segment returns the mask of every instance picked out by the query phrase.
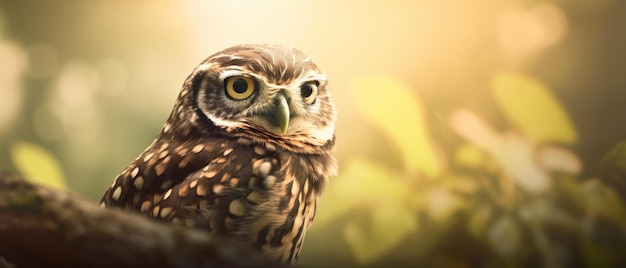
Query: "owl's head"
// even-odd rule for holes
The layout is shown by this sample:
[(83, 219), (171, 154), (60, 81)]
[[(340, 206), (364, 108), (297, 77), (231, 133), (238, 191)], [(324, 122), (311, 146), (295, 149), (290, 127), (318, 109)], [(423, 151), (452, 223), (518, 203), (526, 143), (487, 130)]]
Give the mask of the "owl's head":
[(332, 145), (334, 141), (334, 132), (336, 117), (336, 111), (330, 93), (327, 88), (326, 76), (306, 55), (296, 49), (277, 45), (241, 45), (228, 48), (209, 57), (198, 66), (188, 78), (171, 115), (163, 130), (166, 133), (175, 129), (184, 131), (190, 127), (204, 127), (232, 135), (246, 137), (267, 142), (274, 142), (280, 145), (299, 147)]

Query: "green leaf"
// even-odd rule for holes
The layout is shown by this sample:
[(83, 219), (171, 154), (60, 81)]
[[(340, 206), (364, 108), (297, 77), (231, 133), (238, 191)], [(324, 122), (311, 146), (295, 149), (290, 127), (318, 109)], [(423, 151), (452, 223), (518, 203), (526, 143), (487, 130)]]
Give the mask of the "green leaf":
[(486, 224), (483, 219), (473, 214), (470, 218), (469, 222), (467, 223), (467, 227), (471, 235), (477, 238), (481, 238), (482, 237), (484, 233), (486, 228)]
[(53, 188), (62, 189), (66, 189), (66, 180), (59, 162), (50, 152), (35, 144), (24, 142), (17, 142), (11, 146), (11, 159), (18, 172), (27, 180), (31, 182), (45, 185)]
[(500, 256), (506, 258), (512, 257), (514, 255), (522, 248), (522, 244), (521, 231), (518, 223), (509, 215), (504, 215), (497, 219), (489, 229), (487, 236), (488, 241), (495, 252)]
[(349, 245), (353, 255), (358, 262), (363, 264), (372, 262), (390, 251), (408, 234), (417, 230), (417, 213), (410, 207), (411, 189), (402, 175), (378, 164), (359, 158), (353, 158), (347, 163), (339, 178), (334, 181), (329, 187), (319, 203), (319, 213), (316, 217), (315, 225), (326, 225), (338, 217), (343, 216), (355, 210), (367, 214), (365, 222), (352, 219), (344, 227), (344, 237)]
[(626, 210), (623, 201), (613, 187), (608, 187), (595, 178), (584, 182), (580, 184), (582, 192), (581, 200), (585, 210), (588, 215), (600, 216), (610, 220), (616, 224), (616, 226), (624, 226), (626, 223)]
[(503, 73), (495, 76), (492, 82), (493, 95), (497, 103), (508, 119), (522, 131), (525, 135), (538, 142), (558, 142), (572, 144), (577, 141), (577, 134), (565, 110), (548, 88), (536, 80), (521, 74), (511, 74)]
[(409, 188), (402, 180), (402, 175), (392, 171), (385, 167), (364, 159), (358, 158), (353, 158), (343, 166), (345, 167), (338, 178), (333, 181), (326, 190), (318, 204), (319, 212), (316, 216), (315, 224), (322, 226), (343, 215), (354, 209), (359, 205), (366, 206), (371, 203), (380, 202), (386, 200), (399, 200), (391, 202), (402, 202), (408, 199), (410, 194)]
[(434, 146), (428, 133), (423, 108), (419, 98), (410, 92), (410, 88), (403, 83), (389, 77), (380, 76), (363, 78), (358, 79), (353, 82), (351, 88), (353, 98), (359, 110), (369, 118), (372, 122), (383, 130), (392, 140), (403, 155), (405, 167), (410, 174), (420, 171), (432, 177), (439, 175), (443, 168), (436, 154)]
[(600, 166), (600, 177), (602, 181), (610, 186), (616, 190), (622, 197), (626, 199), (626, 141), (622, 141), (612, 148), (609, 153), (606, 154), (602, 160)]
[(349, 222), (345, 227), (344, 232), (344, 236), (357, 262), (362, 265), (371, 263), (386, 255), (390, 251), (409, 234), (417, 230), (417, 215), (408, 210), (399, 204), (388, 204), (389, 206), (378, 205), (370, 215), (369, 229), (364, 224), (354, 220)]

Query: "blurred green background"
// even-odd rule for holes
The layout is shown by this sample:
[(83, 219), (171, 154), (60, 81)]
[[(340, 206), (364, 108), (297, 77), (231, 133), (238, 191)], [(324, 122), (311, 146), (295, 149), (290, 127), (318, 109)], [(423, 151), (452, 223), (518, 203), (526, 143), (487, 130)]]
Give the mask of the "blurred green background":
[(596, 178), (602, 157), (625, 136), (626, 128), (621, 116), (626, 113), (626, 2), (618, 0), (573, 1), (453, 1), (164, 1), (156, 3), (123, 1), (50, 1), (4, 0), (0, 4), (0, 170), (10, 170), (39, 181), (80, 193), (95, 202), (120, 171), (152, 142), (167, 117), (184, 79), (199, 62), (216, 51), (240, 43), (276, 43), (295, 46), (311, 56), (327, 73), (339, 112), (336, 156), (340, 164), (339, 176), (330, 183), (319, 207), (316, 223), (308, 234), (299, 263), (303, 267), (404, 266), (449, 267), (555, 267), (616, 266), (626, 263), (626, 211), (618, 191)]

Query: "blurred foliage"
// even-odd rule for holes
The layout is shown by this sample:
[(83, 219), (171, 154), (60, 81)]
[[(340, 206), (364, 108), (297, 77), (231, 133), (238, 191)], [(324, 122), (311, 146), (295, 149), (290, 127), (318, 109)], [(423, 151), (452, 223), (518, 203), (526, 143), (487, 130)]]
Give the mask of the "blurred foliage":
[[(522, 74), (502, 73), (493, 78), (493, 96), (514, 128), (503, 132), (495, 130), (471, 111), (461, 110), (451, 112), (447, 125), (460, 138), (438, 158), (434, 152), (442, 147), (430, 140), (422, 106), (403, 83), (388, 77), (372, 77), (354, 82), (353, 93), (361, 111), (399, 147), (404, 158), (428, 160), (406, 164), (417, 167), (418, 173), (381, 164), (355, 156), (342, 166), (342, 173), (322, 199), (316, 225), (320, 229), (341, 227), (344, 239), (357, 263), (364, 266), (382, 266), (394, 262), (394, 258), (412, 260), (402, 265), (502, 267), (572, 267), (576, 266), (613, 267), (626, 264), (623, 253), (626, 248), (626, 206), (615, 190), (596, 179), (582, 181), (577, 175), (580, 171), (580, 162), (565, 144), (574, 144), (577, 134), (563, 108), (543, 84)], [(623, 146), (604, 163), (621, 166), (626, 152)], [(409, 256), (397, 256), (394, 251), (413, 244), (429, 246), (402, 251)], [(363, 98), (361, 92), (380, 92)], [(626, 181), (626, 175), (619, 174), (616, 180)], [(445, 256), (443, 264), (437, 257)]]
[(170, 111), (182, 82), (196, 64), (215, 51), (239, 43), (279, 43), (294, 46), (308, 53), (327, 74), (340, 116), (336, 130), (339, 177), (332, 180), (320, 201), (317, 219), (306, 237), (299, 264), (305, 267), (581, 267), (626, 266), (625, 253), (626, 144), (617, 145), (597, 166), (603, 154), (626, 135), (618, 115), (625, 113), (626, 32), (622, 24), (626, 1), (465, 1), (455, 0), (433, 1), (328, 1), (309, 2), (263, 1), (190, 1), (151, 3), (120, 1), (52, 1), (0, 0), (0, 169), (13, 170), (39, 182), (68, 188), (97, 201), (116, 175), (153, 140)]

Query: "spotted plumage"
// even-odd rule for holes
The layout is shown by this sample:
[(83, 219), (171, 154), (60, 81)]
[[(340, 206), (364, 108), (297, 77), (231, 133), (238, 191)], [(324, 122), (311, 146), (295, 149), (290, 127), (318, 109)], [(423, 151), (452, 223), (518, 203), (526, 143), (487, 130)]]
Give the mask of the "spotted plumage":
[(140, 213), (165, 222), (204, 229), (221, 234), (260, 250), (265, 254), (281, 262), (294, 264), (300, 251), (305, 233), (314, 218), (317, 200), (327, 182), (336, 172), (336, 164), (331, 154), (334, 147), (334, 129), (336, 113), (324, 74), (306, 55), (295, 49), (272, 45), (242, 45), (226, 49), (209, 57), (196, 68), (185, 82), (170, 116), (155, 141), (118, 176), (103, 196), (102, 205), (106, 207), (119, 207)]

